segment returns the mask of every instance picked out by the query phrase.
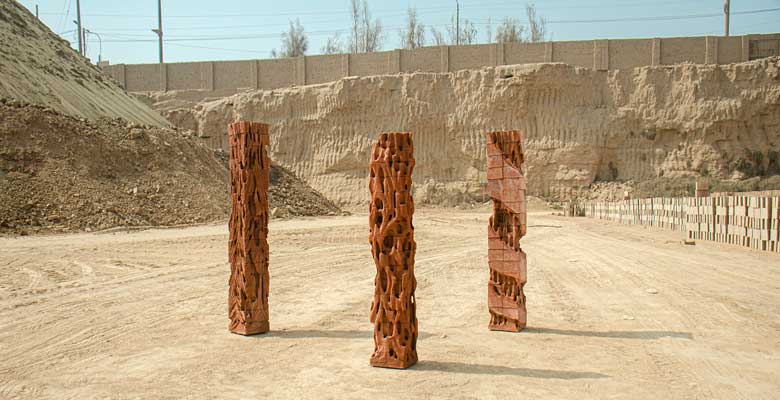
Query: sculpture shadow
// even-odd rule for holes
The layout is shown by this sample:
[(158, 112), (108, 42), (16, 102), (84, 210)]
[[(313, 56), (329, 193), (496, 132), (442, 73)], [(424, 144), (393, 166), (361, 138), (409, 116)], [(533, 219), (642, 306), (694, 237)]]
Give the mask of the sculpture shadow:
[(626, 339), (651, 340), (665, 338), (675, 338), (693, 340), (693, 335), (688, 332), (664, 331), (591, 331), (569, 330), (535, 327), (527, 327), (523, 332), (532, 333), (551, 334), (560, 335), (590, 337)]
[(491, 375), (520, 376), (533, 378), (569, 380), (580, 379), (595, 379), (608, 378), (609, 375), (594, 372), (550, 370), (544, 369), (517, 368), (502, 366), (487, 365), (453, 362), (427, 361), (421, 361), (410, 369), (420, 371), (436, 371), (454, 373), (460, 373), (482, 375)]
[[(269, 336), (287, 339), (320, 338), (343, 339), (366, 339), (371, 340), (373, 337), (373, 332), (370, 330), (318, 330), (314, 329), (306, 330), (299, 330), (293, 329), (291, 330), (287, 330), (273, 331), (269, 332)], [(420, 331), (418, 335), (418, 340), (430, 337), (434, 335)]]

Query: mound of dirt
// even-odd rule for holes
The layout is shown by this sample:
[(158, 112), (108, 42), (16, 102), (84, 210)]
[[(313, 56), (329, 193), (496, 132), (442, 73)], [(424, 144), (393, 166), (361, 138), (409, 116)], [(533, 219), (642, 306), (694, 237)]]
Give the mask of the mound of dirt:
[[(269, 201), (272, 218), (283, 218), (289, 216), (313, 216), (336, 215), (345, 213), (337, 205), (315, 190), (287, 169), (273, 162), (270, 174)], [(217, 148), (216, 153), (226, 169), (229, 169), (229, 153)]]
[[(123, 226), (167, 226), (225, 220), (229, 214), (229, 173), (223, 152), (217, 153), (198, 140), (179, 130), (135, 125), (120, 119), (100, 119), (93, 121), (66, 116), (48, 108), (0, 99), (0, 233), (31, 233), (94, 230)], [(271, 208), (280, 208), (288, 215), (323, 215), (341, 213), (338, 208), (284, 169), (276, 168), (272, 173)]]
[(0, 96), (49, 107), (65, 114), (93, 119), (100, 117), (121, 118), (136, 123), (157, 126), (167, 126), (168, 122), (153, 110), (125, 92), (116, 82), (107, 77), (86, 59), (73, 50), (68, 43), (57, 36), (17, 1), (9, 0), (0, 0)]

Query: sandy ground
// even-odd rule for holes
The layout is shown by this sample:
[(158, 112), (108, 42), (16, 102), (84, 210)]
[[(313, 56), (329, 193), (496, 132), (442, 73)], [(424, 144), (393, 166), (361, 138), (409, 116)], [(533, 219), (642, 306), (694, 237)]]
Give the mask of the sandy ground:
[(418, 210), (416, 217), (419, 337), (420, 364), (407, 371), (370, 368), (367, 362), (373, 346), (368, 315), (375, 271), (370, 257), (365, 215), (271, 222), (271, 334), (247, 338), (227, 333), (226, 307), (228, 274), (225, 225), (157, 230), (0, 239), (0, 398), (521, 398), (719, 398), (770, 399), (780, 394), (780, 257), (716, 244), (681, 245), (677, 234), (598, 221), (532, 214), (524, 247), (529, 255), (529, 329), (519, 334), (491, 332), (486, 329), (486, 211)]

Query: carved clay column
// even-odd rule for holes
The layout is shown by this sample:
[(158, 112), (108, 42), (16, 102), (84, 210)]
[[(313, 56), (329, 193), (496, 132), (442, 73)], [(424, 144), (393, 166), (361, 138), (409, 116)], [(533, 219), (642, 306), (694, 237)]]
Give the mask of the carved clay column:
[(414, 240), (412, 219), (414, 208), (411, 193), (411, 177), (414, 163), (411, 133), (382, 133), (372, 149), (369, 184), (371, 196), (369, 222), (370, 230), (369, 239), (377, 271), (374, 297), (371, 308), (370, 320), (374, 325), (374, 336), (375, 348), (370, 360), (371, 366), (391, 368), (408, 368), (417, 362), (416, 342), (418, 333), (415, 298), (416, 280), (414, 274), (414, 259), (416, 244)]
[(488, 284), (488, 303), (490, 315), (489, 330), (520, 331), (526, 326), (526, 309), (523, 288), (527, 280), (526, 254), (520, 249), (519, 240), (526, 234), (526, 205), (525, 200), (526, 182), (521, 169), (524, 159), (522, 131), (507, 131), (487, 133), (488, 180), (487, 191), (489, 196), (493, 201), (493, 210), (488, 229), (488, 260), (490, 272), (490, 280)]
[(229, 125), (231, 192), (232, 208), (229, 223), (229, 260), (231, 267), (231, 274), (229, 284), (229, 330), (235, 334), (250, 335), (268, 332), (269, 324), (268, 295), (269, 291), (269, 249), (267, 240), (268, 228), (268, 192), (270, 175), (270, 161), (267, 154), (267, 148), (269, 144), (268, 125), (260, 123), (242, 121)]

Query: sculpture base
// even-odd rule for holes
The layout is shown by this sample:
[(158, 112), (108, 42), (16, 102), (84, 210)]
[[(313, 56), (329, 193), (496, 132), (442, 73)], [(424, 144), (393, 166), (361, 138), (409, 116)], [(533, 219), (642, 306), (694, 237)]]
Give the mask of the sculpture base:
[(520, 326), (514, 325), (489, 325), (489, 330), (494, 331), (515, 332), (519, 332), (525, 329), (525, 325)]
[(417, 363), (418, 359), (416, 354), (415, 354), (411, 356), (410, 355), (410, 359), (406, 361), (402, 361), (395, 359), (391, 358), (377, 357), (371, 357), (370, 361), (370, 365), (373, 367), (385, 368), (398, 369), (406, 369), (412, 366)]
[[(526, 328), (526, 312), (524, 307), (513, 307), (509, 309), (491, 309), (490, 314), (491, 318), (488, 326), (489, 330), (494, 331), (519, 332)], [(515, 318), (507, 318), (507, 314), (511, 315)]]
[(254, 322), (249, 324), (245, 324), (241, 323), (235, 325), (235, 326), (231, 323), (229, 327), (230, 332), (233, 333), (246, 336), (266, 333), (270, 330), (269, 321), (263, 321), (261, 322)]

